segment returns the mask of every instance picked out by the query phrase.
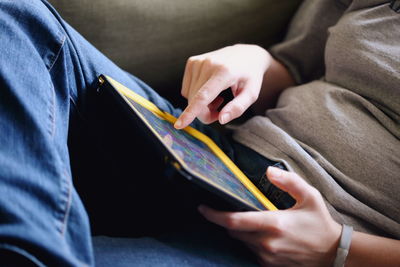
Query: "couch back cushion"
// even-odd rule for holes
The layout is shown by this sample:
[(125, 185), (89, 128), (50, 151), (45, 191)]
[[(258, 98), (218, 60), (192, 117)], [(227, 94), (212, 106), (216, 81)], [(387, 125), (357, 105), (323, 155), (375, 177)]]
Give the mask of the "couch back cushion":
[(267, 47), (281, 38), (289, 20), (301, 0), (298, 0), (192, 0), (49, 0), (63, 17), (87, 39), (122, 68), (134, 74), (148, 83), (162, 93), (171, 92), (178, 92), (185, 64), (188, 57), (240, 42), (245, 43), (254, 43)]

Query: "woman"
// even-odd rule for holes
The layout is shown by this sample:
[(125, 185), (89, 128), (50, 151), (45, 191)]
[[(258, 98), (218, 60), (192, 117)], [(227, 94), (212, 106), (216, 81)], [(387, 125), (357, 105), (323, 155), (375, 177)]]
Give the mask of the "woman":
[[(93, 264), (93, 253), (87, 215), (72, 184), (67, 141), (68, 133), (81, 131), (71, 126), (78, 115), (85, 116), (89, 94), (100, 72), (108, 74), (166, 110), (180, 117), (174, 127), (183, 128), (197, 118), (206, 123), (217, 121), (224, 124), (239, 116), (252, 105), (261, 115), (255, 116), (234, 132), (232, 147), (244, 146), (235, 163), (245, 170), (250, 171), (248, 155), (261, 158), (259, 162), (282, 163), (290, 172), (271, 167), (267, 171), (268, 180), (297, 201), (293, 208), (275, 212), (257, 212), (235, 213), (218, 211), (202, 206), (198, 209), (208, 220), (229, 229), (232, 236), (244, 242), (265, 265), (344, 265), (399, 265), (400, 237), (399, 189), (400, 131), (399, 71), (400, 55), (398, 26), (400, 22), (395, 3), (375, 0), (337, 0), (305, 1), (292, 23), (285, 41), (271, 49), (271, 53), (254, 45), (237, 45), (194, 57), (187, 62), (181, 94), (189, 100), (188, 105), (182, 114), (140, 81), (121, 70), (92, 47), (57, 15), (46, 1), (0, 1), (1, 22), (0, 69), (1, 86), (0, 109), (1, 144), (0, 161), (0, 215), (0, 252), (8, 262), (77, 266)], [(181, 254), (165, 255), (157, 253), (158, 263), (183, 264)], [(230, 86), (235, 98), (223, 107), (218, 93)], [(274, 200), (283, 205), (291, 199), (278, 197)], [(145, 242), (141, 240), (133, 250), (140, 250)], [(353, 226), (356, 231), (352, 234), (350, 228), (341, 224)], [(269, 163), (256, 166), (265, 170)], [(103, 260), (100, 253), (96, 253), (97, 261)], [(199, 128), (205, 126), (195, 121)]]
[[(285, 41), (271, 49), (272, 56), (258, 47), (238, 46), (228, 48), (191, 58), (186, 67), (182, 93), (190, 102), (176, 126), (184, 127), (196, 117), (207, 123), (218, 120), (222, 125), (239, 116), (253, 103), (256, 110), (263, 111), (274, 106), (279, 95), (279, 100), (276, 108), (267, 110), (265, 114), (252, 118), (235, 132), (235, 139), (270, 159), (278, 159), (316, 188), (311, 187), (295, 174), (280, 172), (270, 169), (267, 176), (273, 183), (296, 198), (297, 204), (293, 209), (275, 213), (222, 213), (202, 208), (206, 218), (231, 230), (234, 237), (245, 242), (267, 263), (287, 264), (304, 262), (308, 257), (308, 265), (318, 262), (327, 265), (332, 262), (340, 231), (337, 222), (349, 224), (359, 231), (398, 238), (400, 233), (399, 214), (398, 180), (399, 176), (400, 94), (399, 90), (400, 50), (397, 41), (400, 36), (396, 30), (400, 22), (399, 13), (395, 12), (396, 1), (326, 1), (306, 1), (293, 21)], [(399, 242), (355, 231), (347, 264), (361, 266), (390, 264), (390, 260), (400, 251)], [(236, 98), (217, 112), (218, 98), (214, 100), (221, 90), (231, 87)], [(322, 193), (322, 198), (315, 189)], [(304, 214), (304, 221), (299, 218)]]

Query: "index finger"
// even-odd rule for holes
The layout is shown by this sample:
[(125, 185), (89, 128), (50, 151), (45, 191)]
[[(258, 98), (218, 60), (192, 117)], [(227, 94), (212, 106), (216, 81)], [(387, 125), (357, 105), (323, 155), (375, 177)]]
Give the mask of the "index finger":
[(276, 222), (275, 211), (259, 211), (237, 212), (232, 212), (218, 211), (205, 206), (200, 206), (199, 209), (200, 213), (208, 220), (223, 227), (231, 230), (251, 232), (263, 230), (272, 229)]
[(193, 122), (193, 121), (209, 104), (213, 102), (220, 92), (228, 88), (232, 85), (232, 82), (227, 75), (219, 72), (212, 75), (211, 77), (199, 90), (189, 103), (185, 110), (182, 113), (177, 120), (174, 125), (175, 128), (180, 129), (184, 128)]

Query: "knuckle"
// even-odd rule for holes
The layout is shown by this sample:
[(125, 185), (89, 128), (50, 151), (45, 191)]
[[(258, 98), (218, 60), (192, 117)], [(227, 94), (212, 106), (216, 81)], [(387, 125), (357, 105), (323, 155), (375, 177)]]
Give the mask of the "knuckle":
[(309, 195), (310, 200), (312, 200), (314, 202), (318, 202), (322, 200), (322, 196), (320, 192), (314, 187), (310, 186)]
[(240, 224), (240, 220), (237, 217), (237, 216), (232, 215), (230, 216), (226, 219), (226, 227), (231, 230), (232, 230), (236, 229), (239, 225)]
[(189, 108), (185, 110), (185, 118), (191, 118), (196, 117), (196, 114)]
[(209, 57), (207, 57), (206, 59), (205, 57), (203, 64), (206, 66), (213, 66), (215, 63), (213, 59)]
[(252, 91), (250, 92), (249, 93), (249, 99), (251, 103), (257, 102), (256, 101), (258, 98), (258, 94)]
[(196, 101), (201, 102), (206, 102), (208, 99), (209, 94), (207, 89), (209, 88), (203, 88), (203, 89), (198, 91), (195, 96)]
[(234, 84), (235, 80), (235, 78), (234, 76), (228, 68), (224, 66), (222, 71), (219, 69), (215, 70), (214, 73), (213, 78), (215, 81), (216, 82), (222, 85), (222, 84), (227, 86), (228, 87), (229, 87)]
[(196, 61), (196, 57), (194, 56), (190, 56), (192, 57), (189, 57), (187, 61), (188, 63), (192, 63)]
[(291, 188), (296, 187), (298, 187), (296, 182), (292, 179), (291, 179), (289, 180), (288, 180), (285, 182), (287, 186)]
[(266, 252), (272, 255), (276, 255), (278, 253), (277, 250), (277, 249), (270, 240), (266, 239), (268, 240), (263, 240), (261, 243), (261, 248)]
[(280, 236), (285, 232), (285, 228), (283, 220), (276, 218), (273, 223), (271, 229), (268, 230), (276, 236)]
[(222, 74), (224, 76), (229, 77), (231, 76), (231, 72), (228, 66), (219, 63), (218, 65), (216, 62), (216, 68), (220, 74)]
[(241, 115), (245, 111), (246, 107), (241, 103), (235, 103), (231, 108), (232, 114), (235, 114), (236, 116), (237, 117)]
[(192, 90), (188, 90), (187, 94), (188, 96), (189, 103), (191, 103), (193, 99), (193, 98), (196, 94), (196, 90), (195, 92), (192, 88)]
[(232, 80), (229, 74), (218, 73), (218, 75), (214, 78), (217, 83), (223, 85), (221, 84), (231, 83), (231, 79)]
[(197, 56), (193, 56), (189, 57), (186, 64), (192, 66), (197, 64), (201, 62), (202, 60)]

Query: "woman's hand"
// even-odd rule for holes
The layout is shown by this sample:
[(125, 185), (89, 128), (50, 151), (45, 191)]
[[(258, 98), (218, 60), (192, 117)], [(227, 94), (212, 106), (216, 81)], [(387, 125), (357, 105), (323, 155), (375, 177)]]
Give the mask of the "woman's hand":
[[(181, 94), (188, 100), (188, 105), (175, 124), (175, 127), (179, 129), (183, 128), (190, 124), (196, 117), (206, 124), (219, 120), (222, 125), (242, 115), (245, 110), (257, 100), (263, 81), (264, 74), (270, 65), (272, 58), (268, 52), (259, 46), (253, 45), (234, 45), (208, 53), (191, 57), (187, 62), (184, 75)], [(222, 91), (231, 87), (234, 98), (221, 109), (220, 107), (224, 100), (218, 96)]]
[(305, 266), (332, 266), (335, 257), (342, 227), (332, 219), (319, 192), (294, 173), (283, 171), (277, 168), (270, 167), (267, 171), (267, 175), (270, 181), (278, 187), (287, 192), (296, 199), (297, 203), (292, 209), (277, 211), (249, 212), (221, 212), (202, 206), (198, 210), (210, 221), (227, 228), (233, 237), (242, 241), (257, 255), (262, 265)]

